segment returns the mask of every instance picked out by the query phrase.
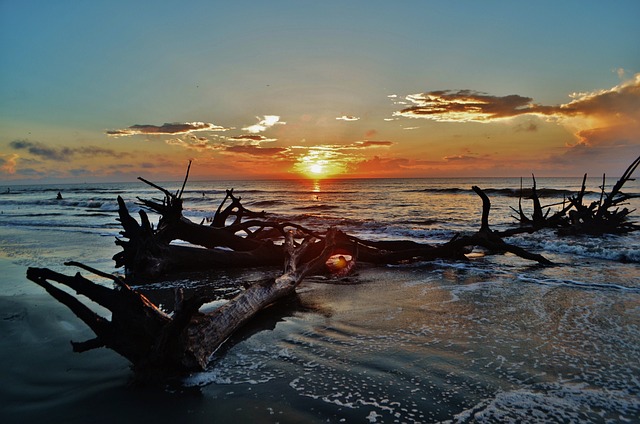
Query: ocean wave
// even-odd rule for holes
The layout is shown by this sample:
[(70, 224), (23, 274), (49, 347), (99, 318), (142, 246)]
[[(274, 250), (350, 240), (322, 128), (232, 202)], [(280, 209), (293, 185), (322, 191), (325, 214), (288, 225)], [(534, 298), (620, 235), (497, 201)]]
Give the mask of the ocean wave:
[(266, 207), (270, 206), (274, 206), (284, 204), (284, 202), (279, 200), (265, 200), (263, 201), (258, 201), (250, 202), (246, 205), (251, 206)]
[(61, 212), (45, 212), (41, 213), (2, 213), (4, 219), (18, 217), (18, 218), (41, 217), (58, 216), (62, 216), (67, 215)]
[(566, 422), (633, 422), (639, 411), (636, 395), (630, 390), (617, 390), (594, 387), (584, 383), (576, 383), (560, 382), (558, 383), (543, 383), (513, 390), (497, 392), (493, 399), (484, 400), (475, 406), (455, 415), (452, 420), (444, 421), (444, 423), (492, 422), (526, 422), (533, 423)]
[(560, 286), (565, 286), (589, 290), (620, 291), (635, 293), (640, 293), (640, 288), (636, 287), (630, 287), (618, 284), (608, 283), (597, 283), (572, 280), (548, 278), (537, 278), (521, 274), (517, 275), (517, 279), (524, 282), (543, 285)]
[(609, 244), (602, 239), (581, 239), (577, 240), (549, 239), (539, 243), (538, 248), (544, 251), (601, 259), (610, 260), (621, 262), (640, 263), (640, 246), (634, 244), (628, 245), (621, 243), (613, 243)]
[[(483, 188), (482, 190), (488, 195), (511, 197), (516, 197), (531, 198), (534, 190), (530, 188)], [(438, 194), (474, 194), (474, 192), (471, 188), (467, 189), (463, 189), (458, 187), (451, 187), (449, 188), (431, 188), (416, 190), (407, 190), (403, 192), (418, 192)], [(575, 195), (575, 191), (564, 189), (541, 188), (536, 190), (536, 193), (539, 198), (543, 198), (552, 197), (552, 198)], [(593, 194), (596, 192), (590, 191), (585, 191), (585, 194)]]
[(297, 207), (293, 207), (292, 209), (297, 210), (309, 210), (318, 211), (331, 210), (338, 209), (339, 207), (335, 205), (320, 204), (320, 205), (301, 206)]
[[(504, 188), (496, 189), (492, 188), (482, 189), (487, 194), (499, 195), (509, 197), (516, 197), (531, 198), (533, 194), (533, 189), (529, 188), (517, 189)], [(536, 190), (536, 193), (539, 198), (550, 197), (558, 197), (576, 195), (574, 191), (563, 189), (552, 189), (542, 188)], [(585, 191), (585, 194), (591, 194), (591, 191)]]
[(422, 219), (420, 220), (408, 220), (403, 222), (407, 225), (408, 225), (431, 226), (439, 223), (439, 220), (433, 219)]
[(454, 187), (448, 188), (437, 188), (415, 189), (404, 190), (401, 192), (408, 193), (423, 193), (448, 194), (467, 193), (472, 191), (469, 189), (465, 189)]

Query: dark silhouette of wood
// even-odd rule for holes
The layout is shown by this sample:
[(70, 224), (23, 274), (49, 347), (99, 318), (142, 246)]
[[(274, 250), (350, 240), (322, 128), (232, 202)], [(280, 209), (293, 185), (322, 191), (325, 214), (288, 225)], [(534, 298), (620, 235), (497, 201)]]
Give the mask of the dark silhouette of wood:
[[(323, 244), (323, 248), (319, 255), (308, 261), (304, 260), (308, 249), (320, 241), (310, 238), (297, 245), (293, 240), (293, 234), (288, 235), (285, 243), (286, 259), (283, 274), (276, 278), (270, 278), (251, 285), (247, 289), (224, 305), (210, 313), (205, 314), (198, 311), (206, 299), (199, 298), (179, 299), (172, 317), (160, 310), (142, 294), (134, 290), (119, 278), (75, 262), (66, 264), (77, 266), (101, 276), (106, 276), (116, 283), (117, 289), (111, 289), (95, 283), (79, 274), (69, 276), (43, 268), (28, 268), (27, 278), (44, 288), (53, 297), (71, 309), (74, 314), (89, 326), (97, 337), (84, 342), (72, 342), (74, 351), (79, 352), (105, 346), (115, 351), (130, 361), (138, 378), (145, 381), (205, 368), (212, 353), (222, 345), (228, 337), (260, 311), (277, 301), (294, 293), (297, 285), (309, 274), (322, 271), (327, 260), (346, 237), (336, 229), (329, 229)], [(51, 281), (65, 285), (112, 312), (111, 321), (98, 315), (72, 295), (54, 286)]]
[[(251, 219), (243, 222), (244, 211), (238, 214), (231, 225), (223, 227), (196, 224), (180, 216), (181, 212), (171, 209), (172, 225), (167, 225), (168, 220), (162, 217), (157, 230), (153, 229), (145, 212), (140, 210), (141, 224), (130, 216), (123, 200), (118, 197), (120, 222), (125, 230), (121, 233), (128, 241), (118, 238), (115, 242), (124, 249), (113, 257), (117, 267), (124, 266), (126, 275), (134, 279), (151, 280), (176, 272), (209, 270), (207, 269), (276, 265), (281, 264), (284, 257), (283, 244), (278, 244), (288, 231), (295, 230), (299, 237), (313, 237), (322, 240), (323, 234), (292, 223)], [(407, 241), (369, 241), (350, 236), (355, 260), (374, 264), (389, 264), (440, 259), (463, 260), (474, 245), (481, 245), (488, 249), (501, 252), (510, 251), (524, 258), (546, 264), (548, 260), (538, 255), (531, 255), (499, 240), (504, 235), (490, 231), (488, 220), (490, 205), (489, 199), (481, 189), (474, 186), (473, 190), (482, 198), (483, 205), (480, 231), (474, 236), (457, 237), (449, 242), (436, 246)], [(179, 198), (161, 188), (166, 195), (163, 205), (179, 205)], [(223, 204), (228, 198), (232, 198), (233, 207), (239, 211), (246, 210), (239, 204), (240, 199), (233, 196), (232, 190), (228, 190)], [(255, 237), (265, 228), (276, 229), (276, 234), (266, 238)], [(169, 244), (173, 239), (180, 239), (205, 248)], [(218, 224), (222, 225), (230, 215), (220, 211)], [(242, 231), (249, 235), (243, 237), (238, 234)], [(233, 250), (215, 249), (220, 246)], [(153, 206), (153, 210), (157, 212), (161, 209)], [(322, 249), (321, 242), (315, 249)], [(142, 201), (144, 206), (150, 204), (146, 201)], [(310, 253), (316, 255), (317, 251)]]
[[(28, 268), (27, 278), (44, 288), (54, 298), (66, 306), (96, 333), (95, 338), (82, 342), (72, 342), (73, 350), (79, 352), (106, 346), (129, 360), (138, 378), (145, 381), (205, 368), (212, 354), (235, 332), (259, 312), (282, 299), (293, 295), (297, 287), (307, 275), (328, 272), (327, 261), (333, 256), (351, 257), (350, 270), (356, 261), (377, 264), (392, 264), (439, 259), (468, 260), (466, 255), (477, 245), (496, 253), (508, 252), (543, 265), (553, 265), (543, 256), (505, 242), (504, 237), (545, 228), (557, 228), (567, 234), (622, 233), (639, 229), (628, 218), (631, 211), (619, 207), (638, 194), (625, 194), (621, 190), (640, 164), (639, 156), (628, 168), (609, 193), (606, 193), (604, 176), (599, 200), (585, 206), (586, 173), (579, 193), (569, 197), (567, 205), (550, 217), (540, 204), (534, 175), (532, 194), (534, 212), (531, 219), (526, 218), (519, 203), (520, 222), (527, 225), (503, 231), (493, 231), (489, 224), (491, 202), (484, 191), (475, 185), (471, 188), (482, 200), (481, 228), (473, 234), (455, 236), (449, 241), (436, 246), (404, 240), (388, 241), (372, 241), (350, 236), (332, 228), (324, 232), (308, 229), (298, 224), (268, 219), (264, 212), (255, 213), (242, 206), (241, 199), (228, 190), (210, 225), (195, 224), (182, 216), (182, 198), (190, 169), (189, 165), (182, 188), (175, 194), (149, 181), (140, 179), (164, 193), (163, 200), (139, 200), (143, 206), (161, 214), (158, 227), (154, 228), (144, 210), (139, 211), (140, 223), (130, 215), (123, 198), (118, 197), (119, 219), (123, 229), (116, 243), (124, 249), (113, 257), (117, 267), (124, 266), (126, 278), (138, 282), (146, 278), (159, 278), (175, 272), (285, 264), (284, 271), (278, 278), (268, 278), (247, 286), (245, 290), (226, 304), (210, 313), (203, 313), (198, 310), (209, 299), (194, 297), (184, 299), (178, 291), (174, 315), (169, 316), (120, 278), (94, 269), (77, 262), (67, 263), (113, 281), (115, 289), (96, 284), (77, 273), (71, 276), (40, 268)], [(111, 320), (98, 315), (73, 295), (55, 286), (51, 282), (60, 283), (111, 311)], [(170, 244), (175, 239), (185, 240), (201, 247)]]
[(585, 235), (598, 236), (604, 234), (621, 234), (639, 230), (640, 226), (629, 219), (629, 215), (635, 211), (624, 208), (620, 209), (629, 199), (640, 197), (638, 194), (626, 194), (621, 191), (626, 181), (633, 181), (632, 175), (640, 164), (640, 155), (628, 167), (608, 194), (605, 190), (605, 178), (604, 174), (601, 189), (600, 201), (593, 201), (588, 205), (584, 205), (584, 196), (586, 181), (586, 173), (583, 182), (579, 195), (569, 197), (569, 201), (574, 209), (569, 212), (569, 226), (560, 230), (559, 235)]
[[(603, 174), (599, 200), (586, 205), (584, 201), (586, 186), (587, 174), (584, 174), (579, 192), (560, 203), (542, 207), (537, 192), (535, 176), (533, 176), (533, 186), (531, 190), (531, 198), (533, 202), (533, 213), (531, 218), (527, 217), (522, 210), (522, 182), (520, 190), (519, 209), (511, 208), (518, 216), (514, 218), (520, 223), (520, 227), (509, 229), (499, 233), (504, 237), (524, 233), (531, 233), (546, 228), (556, 229), (558, 234), (562, 236), (573, 235), (582, 235), (599, 236), (605, 234), (621, 234), (638, 230), (640, 226), (629, 219), (634, 210), (619, 207), (625, 204), (630, 199), (639, 197), (639, 194), (626, 194), (621, 191), (627, 181), (633, 181), (632, 175), (640, 164), (640, 157), (637, 157), (628, 167), (609, 193), (606, 192), (606, 178)], [(563, 206), (560, 210), (549, 216), (551, 206), (556, 206), (560, 204)]]
[(123, 227), (122, 237), (116, 239), (116, 244), (123, 249), (113, 257), (117, 267), (124, 267), (126, 276), (134, 280), (153, 280), (172, 273), (187, 271), (200, 271), (221, 268), (239, 268), (246, 267), (280, 265), (284, 259), (284, 252), (281, 246), (276, 246), (270, 241), (249, 241), (253, 244), (241, 243), (245, 239), (227, 231), (206, 226), (202, 226), (192, 223), (174, 226), (171, 231), (179, 231), (177, 238), (208, 247), (215, 246), (224, 246), (235, 250), (208, 248), (170, 244), (174, 237), (166, 237), (166, 231), (161, 229), (154, 231), (144, 210), (139, 211), (141, 220), (140, 224), (130, 215), (123, 199), (119, 196), (117, 200), (119, 205), (118, 213), (120, 222)]

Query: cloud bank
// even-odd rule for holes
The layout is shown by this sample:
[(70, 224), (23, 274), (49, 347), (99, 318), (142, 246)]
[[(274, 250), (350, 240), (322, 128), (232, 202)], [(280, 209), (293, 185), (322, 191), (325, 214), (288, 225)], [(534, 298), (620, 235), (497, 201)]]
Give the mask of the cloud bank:
[(125, 129), (111, 130), (106, 131), (106, 134), (112, 136), (150, 135), (168, 135), (185, 134), (197, 131), (227, 131), (227, 128), (209, 123), (199, 122), (188, 122), (186, 123), (166, 123), (160, 126), (145, 124), (139, 124), (133, 125)]
[(70, 147), (62, 147), (56, 148), (48, 146), (44, 143), (25, 140), (15, 140), (9, 143), (10, 147), (16, 150), (23, 150), (34, 156), (38, 157), (45, 160), (58, 161), (66, 161), (71, 157), (76, 155), (89, 157), (102, 156), (117, 158), (121, 158), (127, 155), (122, 152), (117, 152), (113, 150), (96, 146)]
[(534, 103), (532, 98), (519, 95), (496, 96), (472, 90), (443, 90), (407, 95), (406, 99), (414, 104), (394, 113), (394, 116), (417, 118), (425, 118), (437, 121), (450, 122), (489, 122), (524, 115), (536, 115), (566, 118), (581, 116), (591, 116), (625, 118), (637, 120), (640, 113), (640, 74), (636, 74), (633, 78), (610, 89), (587, 93), (575, 93), (570, 96), (575, 100), (565, 104), (554, 106), (547, 106)]

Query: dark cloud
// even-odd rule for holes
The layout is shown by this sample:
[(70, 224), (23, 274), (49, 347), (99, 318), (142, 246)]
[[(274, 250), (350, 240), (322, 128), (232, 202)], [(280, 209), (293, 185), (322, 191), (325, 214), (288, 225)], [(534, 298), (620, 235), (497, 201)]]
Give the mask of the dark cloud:
[(258, 142), (263, 141), (271, 141), (272, 139), (259, 135), (240, 135), (238, 136), (229, 137), (226, 139), (230, 140), (249, 141), (254, 141)]
[(16, 150), (24, 150), (33, 155), (44, 159), (58, 161), (62, 161), (68, 158), (72, 154), (70, 148), (64, 148), (56, 149), (49, 147), (42, 143), (38, 142), (33, 142), (25, 140), (15, 140), (10, 143), (10, 147)]
[(90, 175), (93, 173), (85, 169), (81, 169), (79, 168), (77, 169), (73, 169), (69, 170), (69, 174), (75, 177), (85, 176)]
[(145, 134), (152, 135), (167, 135), (184, 134), (196, 131), (225, 131), (229, 129), (209, 123), (199, 122), (185, 123), (166, 123), (160, 126), (145, 124), (139, 124), (133, 125), (125, 129), (112, 130), (106, 131), (106, 135), (117, 136), (125, 136)]
[[(640, 74), (608, 90), (602, 90), (590, 93), (573, 93), (571, 102), (557, 106), (546, 106), (533, 103), (531, 98), (518, 95), (498, 96), (471, 90), (441, 90), (405, 96), (413, 105), (394, 113), (395, 116), (427, 118), (438, 121), (461, 122), (471, 121), (484, 122), (524, 115), (536, 115), (551, 116), (556, 118), (589, 117), (614, 119), (618, 121), (637, 122), (640, 117)], [(536, 131), (535, 123), (526, 127), (520, 127), (523, 131)]]
[(396, 116), (415, 117), (421, 117), (439, 121), (451, 121), (455, 122), (474, 121), (482, 122), (496, 119), (507, 118), (525, 114), (542, 114), (547, 115), (552, 114), (555, 108), (537, 105), (533, 104), (531, 98), (518, 95), (495, 96), (472, 90), (441, 90), (411, 95), (405, 97), (415, 105), (403, 109), (395, 113)]
[(64, 161), (73, 156), (104, 156), (118, 158), (124, 157), (125, 153), (120, 153), (113, 150), (94, 146), (87, 146), (71, 148), (72, 147), (62, 147), (56, 148), (48, 146), (44, 143), (25, 140), (15, 140), (9, 143), (10, 147), (16, 150), (22, 150), (26, 151), (32, 155), (45, 160), (60, 161)]
[(520, 124), (516, 126), (515, 131), (520, 132), (535, 132), (539, 129), (537, 124), (533, 122), (530, 122), (526, 124)]

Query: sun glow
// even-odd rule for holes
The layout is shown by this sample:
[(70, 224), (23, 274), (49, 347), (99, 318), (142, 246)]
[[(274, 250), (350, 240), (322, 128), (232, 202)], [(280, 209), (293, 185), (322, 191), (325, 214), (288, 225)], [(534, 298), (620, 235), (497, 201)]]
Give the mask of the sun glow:
[(318, 163), (314, 163), (316, 164), (311, 164), (309, 167), (309, 171), (314, 174), (322, 174), (324, 170), (322, 165)]
[(297, 158), (296, 162), (293, 167), (294, 171), (308, 178), (317, 179), (332, 177), (345, 173), (347, 169), (346, 163), (349, 157), (343, 153), (335, 150), (333, 146), (315, 146), (300, 154)]

